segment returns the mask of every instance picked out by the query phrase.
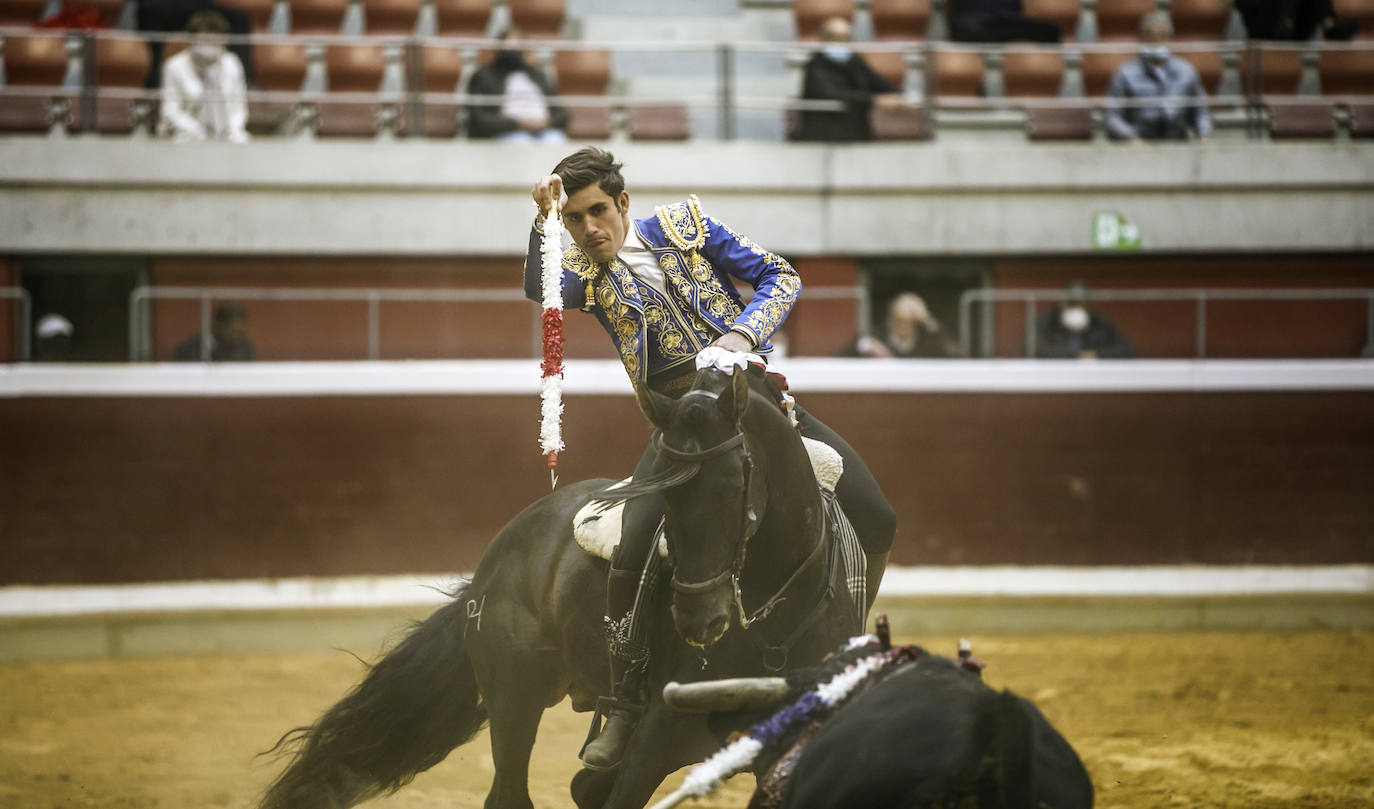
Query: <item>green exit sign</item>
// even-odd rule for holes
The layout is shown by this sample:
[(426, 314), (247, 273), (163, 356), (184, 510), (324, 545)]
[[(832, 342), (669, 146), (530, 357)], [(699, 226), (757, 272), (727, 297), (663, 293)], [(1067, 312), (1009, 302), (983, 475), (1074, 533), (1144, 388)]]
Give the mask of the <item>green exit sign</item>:
[(1139, 250), (1141, 246), (1141, 237), (1139, 228), (1118, 212), (1103, 211), (1094, 213), (1092, 221), (1092, 241), (1094, 249), (1103, 250)]

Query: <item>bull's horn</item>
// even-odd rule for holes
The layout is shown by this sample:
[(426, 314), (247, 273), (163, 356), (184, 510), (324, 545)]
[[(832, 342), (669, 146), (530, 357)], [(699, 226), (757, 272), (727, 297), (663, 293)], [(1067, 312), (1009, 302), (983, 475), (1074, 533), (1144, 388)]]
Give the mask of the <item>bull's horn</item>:
[(675, 682), (666, 683), (663, 691), (665, 702), (675, 710), (687, 712), (713, 712), (763, 708), (773, 705), (789, 691), (786, 679), (778, 677), (756, 677), (727, 679), (682, 684)]

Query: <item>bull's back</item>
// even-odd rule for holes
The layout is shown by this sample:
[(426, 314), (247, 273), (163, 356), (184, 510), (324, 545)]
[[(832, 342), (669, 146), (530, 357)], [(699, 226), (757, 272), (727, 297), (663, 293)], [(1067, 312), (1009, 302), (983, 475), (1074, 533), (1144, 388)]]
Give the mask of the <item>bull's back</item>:
[(994, 692), (974, 674), (964, 671), (945, 658), (931, 657), (889, 677), (854, 698), (825, 723), (797, 762), (782, 805), (788, 809), (839, 809), (844, 806), (895, 809), (948, 805), (972, 797), (982, 809), (1043, 806), (1055, 809), (1086, 809), (1091, 806), (1091, 786), (1079, 760), (1067, 743), (1031, 704), (1013, 695)]

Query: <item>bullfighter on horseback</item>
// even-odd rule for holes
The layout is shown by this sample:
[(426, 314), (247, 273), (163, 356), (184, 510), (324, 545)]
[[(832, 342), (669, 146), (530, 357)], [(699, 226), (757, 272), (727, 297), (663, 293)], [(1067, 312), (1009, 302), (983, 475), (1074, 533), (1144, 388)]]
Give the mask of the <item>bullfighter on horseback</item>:
[[(788, 262), (702, 213), (696, 198), (658, 208), (647, 218), (631, 220), (622, 169), (609, 152), (589, 146), (565, 158), (533, 187), (533, 198), (540, 211), (530, 236), (524, 279), (526, 295), (536, 302), (542, 301), (540, 254), (543, 218), (555, 205), (574, 243), (563, 252), (563, 296), (566, 305), (594, 314), (609, 334), (637, 391), (647, 389), (676, 398), (691, 387), (696, 371), (696, 355), (708, 346), (767, 358), (773, 349), (769, 341), (785, 320), (802, 289), (799, 276)], [(642, 616), (650, 614), (644, 599), (653, 596), (651, 587), (640, 593), (640, 578), (664, 508), (658, 496), (642, 496), (626, 503), (621, 540), (611, 560), (607, 590), (606, 621), (612, 678), (612, 697), (603, 703), (606, 726), (582, 751), (586, 768), (605, 771), (618, 766), (645, 701), (642, 686), (649, 659)], [(842, 455), (845, 471), (835, 492), (869, 558), (885, 560), (895, 532), (895, 514), (859, 455), (831, 429), (798, 405), (796, 413), (802, 435), (827, 443)], [(652, 441), (636, 467), (635, 477), (647, 476), (657, 456)], [(756, 293), (746, 307), (734, 288), (735, 277), (753, 286)]]

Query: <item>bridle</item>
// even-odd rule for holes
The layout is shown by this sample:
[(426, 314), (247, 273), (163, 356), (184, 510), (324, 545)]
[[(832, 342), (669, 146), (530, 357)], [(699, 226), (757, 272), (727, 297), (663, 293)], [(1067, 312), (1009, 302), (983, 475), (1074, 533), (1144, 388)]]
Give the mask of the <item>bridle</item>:
[(679, 579), (675, 569), (670, 584), (676, 592), (691, 594), (707, 592), (719, 587), (727, 582), (731, 583), (741, 628), (746, 630), (754, 623), (766, 617), (784, 598), (784, 594), (821, 551), (825, 544), (825, 521), (821, 520), (821, 530), (815, 548), (782, 586), (753, 613), (749, 613), (743, 604), (740, 577), (745, 561), (747, 545), (759, 527), (759, 519), (753, 507), (752, 493), (754, 466), (744, 433), (737, 427), (736, 434), (706, 449), (695, 451), (678, 449), (667, 444), (661, 430), (656, 432), (653, 440), (657, 451), (663, 456), (678, 462), (697, 464), (732, 451), (741, 453), (745, 480), (739, 544), (732, 564), (711, 578), (695, 582), (684, 582)]

